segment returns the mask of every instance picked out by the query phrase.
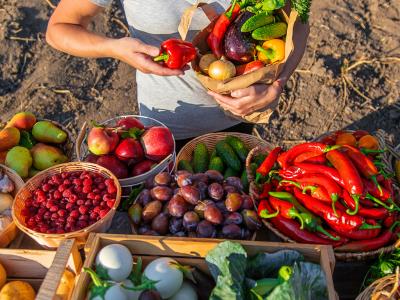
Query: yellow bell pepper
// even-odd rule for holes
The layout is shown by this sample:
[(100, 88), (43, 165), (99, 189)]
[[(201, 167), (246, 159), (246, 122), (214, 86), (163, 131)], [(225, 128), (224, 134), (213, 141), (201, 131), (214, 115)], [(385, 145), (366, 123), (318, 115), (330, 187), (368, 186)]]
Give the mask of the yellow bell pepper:
[(271, 64), (283, 60), (285, 56), (285, 43), (283, 40), (279, 39), (274, 39), (266, 41), (265, 41), (262, 46), (257, 46), (256, 48), (258, 51), (258, 59), (267, 64)]
[(22, 281), (11, 281), (3, 286), (0, 292), (0, 300), (34, 300), (35, 298), (35, 292), (31, 285), (29, 283)]

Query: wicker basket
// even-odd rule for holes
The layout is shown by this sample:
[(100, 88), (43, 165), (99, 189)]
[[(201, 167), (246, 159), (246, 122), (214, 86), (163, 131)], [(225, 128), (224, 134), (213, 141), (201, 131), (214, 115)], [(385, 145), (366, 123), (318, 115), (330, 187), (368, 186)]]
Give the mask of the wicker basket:
[(211, 133), (203, 135), (193, 139), (184, 146), (179, 152), (176, 159), (176, 169), (178, 164), (182, 160), (186, 160), (191, 161), (192, 159), (193, 152), (197, 144), (202, 142), (206, 145), (208, 150), (210, 151), (214, 150), (216, 144), (220, 141), (224, 139), (228, 136), (235, 136), (241, 139), (248, 148), (251, 149), (257, 146), (260, 146), (272, 148), (272, 145), (265, 141), (253, 135), (235, 132), (219, 132), (217, 133)]
[[(7, 226), (0, 234), (0, 248), (4, 248), (8, 246), (11, 241), (13, 241), (16, 236), (18, 232), (18, 229), (15, 223), (16, 222), (13, 222)], [(14, 184), (15, 188), (12, 194), (13, 197), (15, 197), (19, 190), (23, 187), (24, 183), (22, 179), (16, 172), (9, 168), (3, 165), (0, 165), (0, 169), (4, 171), (4, 172), (11, 180)]]
[[(121, 187), (116, 177), (108, 170), (95, 164), (78, 162), (72, 162), (55, 166), (39, 173), (28, 181), (27, 181), (25, 185), (17, 194), (14, 201), (12, 209), (12, 217), (19, 229), (28, 235), (41, 245), (48, 248), (57, 248), (63, 240), (73, 238), (77, 240), (79, 246), (83, 246), (89, 233), (92, 232), (104, 232), (108, 230), (111, 224), (112, 220), (121, 198)], [(32, 192), (40, 185), (42, 181), (50, 176), (64, 172), (72, 172), (75, 171), (90, 171), (99, 173), (107, 178), (112, 178), (117, 188), (117, 193), (116, 200), (112, 209), (108, 212), (106, 216), (95, 223), (81, 230), (62, 234), (50, 234), (37, 232), (30, 229), (26, 226), (21, 212), (24, 207), (24, 203), (27, 198), (31, 197)]]
[[(335, 257), (340, 261), (364, 261), (370, 259), (376, 258), (382, 253), (388, 253), (394, 250), (395, 245), (393, 244), (376, 250), (359, 253), (347, 253), (335, 252)], [(250, 151), (246, 161), (246, 166), (248, 174), (248, 178), (250, 183), (249, 194), (255, 199), (259, 199), (259, 191), (257, 187), (254, 182), (254, 178), (249, 171), (249, 166), (254, 156), (260, 153), (268, 152), (268, 148), (262, 147), (256, 147)], [(272, 232), (281, 239), (286, 242), (293, 243), (297, 243), (297, 242), (283, 234), (278, 230), (272, 224), (266, 220), (262, 220), (264, 225)], [(380, 149), (386, 149), (386, 144), (385, 140), (379, 137), (379, 130), (377, 136), (380, 143)], [(396, 199), (398, 200), (400, 196), (398, 186), (394, 185), (395, 189)], [(321, 136), (316, 140), (319, 140), (331, 134), (331, 132)], [(354, 131), (348, 130), (346, 132), (352, 132)], [(385, 165), (387, 160), (384, 159)]]
[[(122, 197), (128, 197), (130, 193), (132, 187), (140, 185), (144, 182), (150, 177), (154, 176), (159, 173), (165, 170), (172, 172), (174, 168), (176, 154), (175, 151), (175, 141), (174, 143), (174, 150), (172, 154), (167, 157), (159, 163), (149, 171), (145, 173), (138, 176), (121, 179), (119, 179), (120, 184), (123, 189), (123, 193)], [(75, 146), (75, 154), (78, 161), (83, 161), (88, 153), (87, 141), (86, 140), (90, 129), (89, 128), (87, 122), (84, 122), (78, 136)], [(122, 116), (119, 116), (105, 121), (99, 124), (109, 126), (116, 126), (117, 121), (123, 118), (129, 117), (133, 117), (139, 120), (145, 127), (156, 126), (160, 126), (167, 127), (162, 123), (152, 118), (147, 117), (143, 116), (133, 115), (126, 115)]]
[(397, 267), (396, 273), (391, 275), (386, 276), (377, 280), (365, 289), (362, 293), (357, 296), (356, 300), (393, 300), (400, 299), (400, 293), (399, 286), (400, 282), (399, 271), (399, 267)]

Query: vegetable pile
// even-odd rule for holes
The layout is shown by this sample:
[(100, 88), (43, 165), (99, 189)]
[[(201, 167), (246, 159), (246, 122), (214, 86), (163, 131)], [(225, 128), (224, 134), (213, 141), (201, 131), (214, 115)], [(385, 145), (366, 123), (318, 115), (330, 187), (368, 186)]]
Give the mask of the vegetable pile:
[(105, 177), (98, 173), (89, 171), (77, 172), (64, 172), (49, 177), (42, 181), (38, 188), (36, 188), (31, 197), (24, 202), (24, 207), (21, 212), (27, 227), (37, 232), (54, 234), (55, 233), (60, 234), (80, 230), (93, 224), (107, 215), (111, 208), (113, 208), (116, 200), (117, 189), (113, 180)]
[(226, 241), (221, 243), (207, 254), (206, 259), (209, 269), (216, 283), (216, 285), (211, 294), (209, 299), (221, 300), (242, 299), (258, 300), (261, 299), (271, 300), (282, 299), (311, 299), (316, 300), (328, 298), (327, 293), (326, 279), (322, 270), (319, 265), (304, 261), (304, 257), (299, 252), (291, 250), (283, 250), (273, 253), (259, 253), (252, 257), (248, 257), (246, 251), (240, 244), (234, 242)]
[(129, 208), (128, 213), (132, 221), (138, 228), (138, 233), (148, 235), (166, 235), (210, 238), (249, 239), (254, 231), (261, 227), (261, 223), (257, 216), (252, 199), (243, 193), (243, 188), (239, 177), (229, 177), (225, 179), (219, 171), (209, 170), (204, 173), (197, 173), (193, 174), (187, 171), (178, 171), (174, 179), (169, 173), (165, 172), (156, 175), (152, 181), (147, 183), (147, 188), (143, 190), (133, 205)]
[(61, 148), (68, 138), (67, 133), (50, 121), (37, 121), (35, 116), (29, 112), (21, 112), (14, 115), (0, 132), (0, 163), (4, 164), (14, 170), (23, 178), (33, 177), (40, 171), (65, 162), (69, 159), (63, 152)]
[[(278, 9), (284, 8), (285, 4), (285, 0), (234, 0), (226, 12), (220, 15), (207, 38), (207, 44), (212, 53), (207, 53), (200, 58), (199, 65), (202, 72), (207, 75), (216, 80), (226, 80), (233, 77), (249, 73), (268, 65), (282, 61), (285, 57), (285, 38), (287, 31), (287, 24), (278, 13)], [(303, 1), (292, 1), (292, 5), (300, 14), (303, 21), (306, 21), (308, 17), (310, 1), (307, 0)]]
[(385, 173), (380, 155), (384, 150), (380, 150), (376, 138), (363, 131), (349, 132), (339, 131), (319, 142), (310, 142), (297, 145), (285, 152), (279, 147), (272, 150), (264, 161), (256, 170), (256, 183), (260, 189), (258, 213), (261, 218), (267, 219), (283, 234), (298, 242), (333, 245), (336, 251), (345, 252), (362, 252), (378, 249), (397, 239), (399, 230), (396, 226), (400, 223), (398, 214), (400, 209), (395, 202), (392, 186), (392, 174)]
[(90, 152), (85, 159), (86, 161), (98, 164), (110, 170), (116, 177), (120, 179), (137, 176), (147, 172), (174, 151), (174, 139), (172, 134), (168, 128), (160, 126), (146, 127), (138, 120), (132, 117), (126, 117), (118, 120), (116, 127), (107, 127), (96, 124), (90, 131), (87, 138), (88, 148)]
[(4, 171), (0, 167), (0, 232), (6, 229), (8, 225), (12, 223), (11, 213), (11, 209), (14, 197), (12, 195), (15, 189), (15, 185), (14, 184)]
[[(89, 273), (93, 282), (89, 288), (89, 300), (157, 300), (161, 299), (182, 300), (197, 300), (198, 296), (194, 284), (187, 279), (196, 282), (195, 278), (199, 278), (201, 273), (193, 268), (180, 265), (176, 260), (166, 257), (161, 257), (153, 260), (142, 270), (142, 258), (138, 256), (135, 262), (129, 249), (123, 245), (119, 244), (111, 244), (101, 249), (96, 258), (96, 262), (95, 271), (89, 268), (84, 268), (85, 272)], [(203, 274), (201, 278), (207, 277)]]

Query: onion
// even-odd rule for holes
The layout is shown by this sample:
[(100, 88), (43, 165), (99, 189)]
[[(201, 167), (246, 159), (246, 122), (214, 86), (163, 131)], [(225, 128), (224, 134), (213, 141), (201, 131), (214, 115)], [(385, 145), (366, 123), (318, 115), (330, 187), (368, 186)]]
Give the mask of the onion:
[(214, 54), (210, 53), (208, 54), (206, 54), (201, 57), (199, 62), (199, 66), (202, 72), (203, 72), (206, 74), (208, 74), (208, 72), (210, 64), (217, 60), (217, 59)]
[(214, 79), (219, 80), (225, 80), (234, 77), (236, 74), (236, 69), (234, 64), (227, 60), (221, 59), (210, 64), (208, 72), (209, 76)]

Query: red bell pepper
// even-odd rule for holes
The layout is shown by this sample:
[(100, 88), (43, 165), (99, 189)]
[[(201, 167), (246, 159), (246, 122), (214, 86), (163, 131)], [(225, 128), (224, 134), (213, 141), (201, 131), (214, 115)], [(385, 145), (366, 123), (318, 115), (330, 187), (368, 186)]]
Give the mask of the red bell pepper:
[(313, 152), (304, 152), (295, 158), (294, 161), (295, 164), (304, 162), (308, 163), (317, 164), (325, 164), (326, 162), (326, 160), (325, 155), (321, 155), (315, 156), (315, 153)]
[(195, 47), (191, 43), (187, 42), (177, 39), (168, 39), (161, 44), (160, 55), (152, 59), (155, 61), (163, 61), (168, 68), (173, 69), (181, 69), (188, 63), (194, 59), (197, 55)]
[[(268, 155), (257, 169), (256, 172), (256, 177), (259, 176), (267, 176), (276, 162), (279, 154), (281, 152), (282, 148), (281, 147), (277, 147), (270, 151)], [(257, 182), (257, 177), (256, 180)]]
[(219, 17), (214, 26), (212, 32), (208, 35), (207, 39), (207, 43), (209, 47), (213, 53), (218, 59), (221, 58), (224, 53), (223, 48), (223, 42), (225, 34), (229, 26), (236, 18), (239, 14), (241, 8), (239, 4), (237, 4), (237, 0), (234, 0), (231, 6), (227, 9), (228, 10)]
[[(310, 173), (322, 174), (330, 178), (336, 182), (338, 184), (343, 187), (344, 187), (344, 183), (342, 178), (340, 177), (339, 172), (335, 169), (334, 168), (323, 165), (319, 165), (308, 163), (295, 163), (295, 166), (303, 170), (303, 174)], [(296, 172), (300, 174), (300, 171)], [(290, 166), (289, 169), (291, 168)]]
[(375, 250), (383, 247), (390, 242), (392, 238), (394, 233), (393, 232), (394, 228), (399, 224), (399, 222), (395, 222), (391, 227), (392, 228), (387, 229), (380, 235), (378, 237), (366, 240), (356, 241), (351, 242), (337, 248), (336, 249), (337, 251), (344, 252), (363, 252)]
[(265, 65), (262, 61), (258, 60), (256, 60), (245, 64), (236, 66), (236, 76), (241, 75), (247, 74), (264, 67)]
[(345, 213), (341, 210), (337, 209), (337, 216), (331, 207), (306, 194), (303, 194), (300, 189), (295, 188), (294, 190), (295, 196), (299, 201), (301, 203), (312, 212), (322, 217), (329, 226), (340, 234), (344, 231), (348, 231), (355, 230), (359, 228), (363, 225), (364, 221), (363, 217), (357, 216), (352, 216)]
[[(377, 219), (377, 220), (384, 219), (388, 216), (389, 213), (387, 209), (382, 207), (383, 208), (364, 208), (364, 207), (360, 205), (359, 207), (358, 214), (363, 217)], [(345, 189), (343, 192), (343, 199), (345, 203), (350, 209), (355, 210), (358, 203), (357, 204)]]
[[(282, 168), (285, 169), (290, 165), (291, 165), (294, 159), (298, 156), (305, 152), (311, 152), (315, 154), (314, 156), (318, 156), (333, 150), (341, 147), (340, 145), (336, 145), (332, 146), (316, 142), (305, 142), (307, 143), (300, 144), (293, 147), (289, 150), (287, 152), (284, 159), (282, 159)], [(310, 159), (313, 156), (309, 156)]]
[(265, 219), (268, 218), (273, 218), (279, 215), (279, 211), (272, 213), (272, 211), (269, 207), (268, 202), (267, 200), (261, 200), (258, 206), (258, 208), (257, 212), (258, 216)]

